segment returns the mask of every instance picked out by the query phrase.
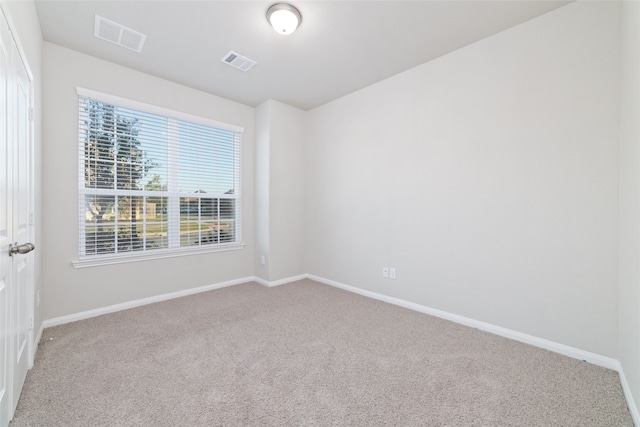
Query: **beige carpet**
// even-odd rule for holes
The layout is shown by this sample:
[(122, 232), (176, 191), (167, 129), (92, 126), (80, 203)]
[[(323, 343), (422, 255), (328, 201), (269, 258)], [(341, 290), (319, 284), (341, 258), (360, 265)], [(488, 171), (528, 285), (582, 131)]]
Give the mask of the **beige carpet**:
[(30, 372), (12, 426), (111, 426), (535, 426), (596, 426), (619, 427), (633, 425), (616, 372), (463, 326), (306, 280), (273, 288), (249, 283), (46, 329), (33, 368)]

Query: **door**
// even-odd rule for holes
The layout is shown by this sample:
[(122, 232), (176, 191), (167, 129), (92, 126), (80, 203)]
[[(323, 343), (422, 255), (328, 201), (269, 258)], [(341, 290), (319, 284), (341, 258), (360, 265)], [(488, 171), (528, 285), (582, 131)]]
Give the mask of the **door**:
[(9, 167), (8, 122), (8, 84), (9, 78), (8, 74), (10, 49), (6, 42), (11, 39), (3, 14), (0, 18), (0, 427), (6, 427), (10, 418), (10, 401), (9, 360), (10, 352), (9, 347), (11, 332), (9, 325), (10, 318), (9, 313), (9, 284), (12, 273), (12, 265), (8, 250), (10, 243), (10, 227), (9, 220), (11, 216), (11, 201), (9, 197)]
[[(30, 177), (30, 122), (29, 118), (30, 104), (30, 81), (26, 70), (15, 49), (13, 58), (14, 84), (13, 112), (12, 117), (14, 132), (9, 142), (11, 147), (13, 166), (11, 193), (13, 210), (12, 214), (13, 242), (23, 246), (31, 241), (30, 200), (32, 195)], [(13, 395), (12, 402), (15, 410), (29, 366), (30, 342), (29, 336), (31, 331), (33, 275), (32, 261), (34, 256), (27, 253), (14, 253), (12, 257), (12, 278), (14, 293), (12, 300), (14, 332), (14, 344), (13, 349), (15, 356), (13, 371)]]
[(33, 316), (33, 288), (34, 272), (31, 239), (33, 234), (32, 215), (33, 186), (31, 169), (32, 141), (30, 117), (31, 103), (31, 80), (11, 33), (5, 16), (1, 13), (0, 22), (0, 427), (5, 427), (13, 416), (31, 361), (31, 344), (33, 340), (32, 320)]

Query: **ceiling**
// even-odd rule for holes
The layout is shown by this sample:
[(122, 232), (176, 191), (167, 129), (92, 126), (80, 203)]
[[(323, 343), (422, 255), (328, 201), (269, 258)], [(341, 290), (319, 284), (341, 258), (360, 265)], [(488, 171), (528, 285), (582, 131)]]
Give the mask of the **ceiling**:
[[(567, 4), (567, 1), (511, 1), (399, 1), (290, 1), (302, 13), (302, 23), (294, 34), (285, 37), (272, 30), (266, 19), (266, 11), (275, 1), (152, 1), (35, 0), (43, 35), (47, 41), (118, 64), (248, 105), (256, 106), (268, 99), (274, 99), (304, 110), (313, 108)], [(147, 35), (143, 51), (138, 53), (94, 37), (93, 30), (95, 14)], [(230, 49), (257, 62), (247, 73), (221, 62), (222, 58)]]

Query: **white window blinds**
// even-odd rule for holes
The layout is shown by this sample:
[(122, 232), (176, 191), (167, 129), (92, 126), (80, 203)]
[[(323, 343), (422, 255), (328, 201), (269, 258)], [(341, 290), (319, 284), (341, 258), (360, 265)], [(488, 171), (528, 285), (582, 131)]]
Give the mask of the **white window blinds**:
[(241, 129), (144, 105), (79, 91), (79, 259), (128, 256), (146, 252), (196, 251), (239, 244), (242, 238), (240, 185)]

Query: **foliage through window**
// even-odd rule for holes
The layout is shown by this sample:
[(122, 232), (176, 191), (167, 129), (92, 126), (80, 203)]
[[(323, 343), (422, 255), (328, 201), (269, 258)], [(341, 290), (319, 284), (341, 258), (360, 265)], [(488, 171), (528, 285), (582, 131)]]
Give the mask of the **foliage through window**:
[(79, 224), (79, 259), (108, 255), (129, 254), (150, 251), (171, 251), (182, 248), (194, 250), (227, 246), (241, 242), (240, 205), (240, 157), (241, 129), (230, 125), (211, 124), (203, 119), (187, 117), (187, 119), (149, 112), (130, 102), (121, 102), (135, 107), (124, 106), (80, 94), (79, 99)]

